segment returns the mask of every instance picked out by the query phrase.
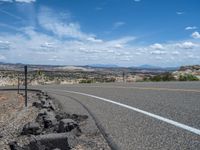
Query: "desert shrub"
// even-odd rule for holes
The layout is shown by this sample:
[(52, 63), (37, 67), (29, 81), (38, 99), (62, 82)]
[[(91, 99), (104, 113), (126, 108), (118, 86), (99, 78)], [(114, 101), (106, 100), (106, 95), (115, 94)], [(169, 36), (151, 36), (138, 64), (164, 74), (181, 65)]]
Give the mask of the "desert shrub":
[(150, 77), (149, 80), (152, 81), (156, 81), (159, 82), (157, 81), (162, 81), (161, 75), (155, 75), (157, 76)]
[(61, 81), (58, 79), (56, 79), (55, 82), (55, 84), (61, 84)]
[(188, 74), (184, 75), (180, 75), (179, 77), (179, 81), (199, 81), (199, 79), (195, 76), (191, 74)]
[(171, 73), (164, 73), (166, 74), (162, 74), (154, 76), (149, 78), (148, 80), (153, 81), (159, 82), (160, 81), (174, 81), (175, 79)]
[(79, 82), (80, 83), (93, 83), (94, 81), (90, 79), (84, 79)]
[(116, 79), (112, 77), (111, 78), (107, 78), (106, 77), (105, 82), (115, 82), (116, 80)]
[(162, 76), (162, 80), (165, 81), (174, 81), (175, 80), (174, 76), (170, 73), (166, 73)]

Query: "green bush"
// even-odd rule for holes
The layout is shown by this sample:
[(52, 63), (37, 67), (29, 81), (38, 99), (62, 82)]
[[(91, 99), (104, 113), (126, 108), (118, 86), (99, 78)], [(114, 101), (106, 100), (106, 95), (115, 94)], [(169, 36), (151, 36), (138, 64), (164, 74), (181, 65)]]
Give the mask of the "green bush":
[[(155, 82), (162, 81), (174, 81), (175, 79), (171, 73), (164, 73), (166, 74), (162, 74), (154, 76), (149, 78), (149, 81), (157, 81)], [(147, 80), (147, 79), (146, 78), (146, 80)]]
[(90, 79), (84, 79), (79, 82), (80, 83), (93, 83), (94, 81)]
[(108, 82), (115, 82), (117, 80), (115, 78), (111, 77), (112, 78), (107, 78), (103, 81)]
[(195, 76), (191, 74), (188, 74), (184, 75), (180, 75), (179, 77), (179, 81), (199, 81), (199, 79)]

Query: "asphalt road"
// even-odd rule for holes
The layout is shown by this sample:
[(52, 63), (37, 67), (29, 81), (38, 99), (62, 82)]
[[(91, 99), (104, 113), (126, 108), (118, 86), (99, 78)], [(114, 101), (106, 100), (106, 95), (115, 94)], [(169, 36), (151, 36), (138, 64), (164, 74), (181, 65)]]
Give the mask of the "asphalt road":
[[(47, 91), (55, 95), (62, 95), (63, 105), (68, 105), (67, 101), (75, 99), (84, 104), (98, 120), (112, 142), (117, 145), (118, 149), (125, 150), (150, 149), (154, 150), (159, 149), (177, 149), (184, 150), (182, 149), (200, 150), (200, 82), (167, 82), (165, 83), (134, 83), (130, 84), (126, 83), (98, 84), (65, 85), (40, 86), (39, 88)], [(78, 109), (75, 111), (79, 111), (79, 107), (77, 102), (77, 107), (73, 105), (73, 109)]]

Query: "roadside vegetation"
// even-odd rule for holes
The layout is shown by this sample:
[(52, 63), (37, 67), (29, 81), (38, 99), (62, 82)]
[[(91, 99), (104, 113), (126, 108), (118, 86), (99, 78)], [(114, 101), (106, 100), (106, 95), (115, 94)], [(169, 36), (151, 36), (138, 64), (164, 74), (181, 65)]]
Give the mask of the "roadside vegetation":
[(87, 79), (83, 79), (78, 83), (105, 83), (114, 82), (117, 80), (113, 77), (109, 77), (111, 78), (101, 78)]
[(175, 81), (176, 79), (175, 80), (174, 75), (173, 77), (171, 73), (166, 73), (164, 74), (157, 75), (147, 78), (145, 78), (144, 81), (155, 81), (153, 82), (157, 81), (155, 82), (164, 81)]
[(199, 79), (195, 76), (191, 74), (188, 74), (184, 75), (180, 75), (179, 77), (179, 81), (199, 81)]
[(163, 81), (199, 81), (199, 78), (197, 76), (190, 74), (179, 75), (178, 78), (176, 78), (170, 73), (165, 73), (163, 74), (157, 75), (146, 78), (144, 78), (144, 81), (160, 82)]
[[(40, 68), (34, 68), (28, 72), (28, 81), (29, 85), (33, 85), (56, 84), (71, 84), (98, 83), (121, 82), (153, 82), (176, 81), (200, 81), (200, 68), (199, 64), (194, 66), (190, 66), (182, 67), (178, 70), (174, 71), (166, 71), (144, 70), (138, 71), (133, 69), (125, 68), (101, 68), (84, 71), (82, 70), (58, 70), (54, 69), (50, 70), (44, 70)], [(20, 84), (23, 85), (24, 74), (23, 70), (0, 70), (0, 86), (13, 85), (17, 85), (18, 81), (18, 76), (20, 79)]]

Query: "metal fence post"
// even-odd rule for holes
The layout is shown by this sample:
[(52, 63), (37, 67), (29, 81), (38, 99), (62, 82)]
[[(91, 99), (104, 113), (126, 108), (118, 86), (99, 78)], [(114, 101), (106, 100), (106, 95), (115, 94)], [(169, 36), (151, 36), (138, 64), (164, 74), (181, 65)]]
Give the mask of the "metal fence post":
[(124, 71), (122, 75), (123, 77), (123, 82), (125, 82), (125, 73)]
[(25, 105), (27, 108), (27, 66), (24, 66), (25, 80)]
[(20, 85), (19, 81), (20, 79), (18, 74), (18, 95), (19, 93), (19, 88), (20, 86), (19, 83)]

